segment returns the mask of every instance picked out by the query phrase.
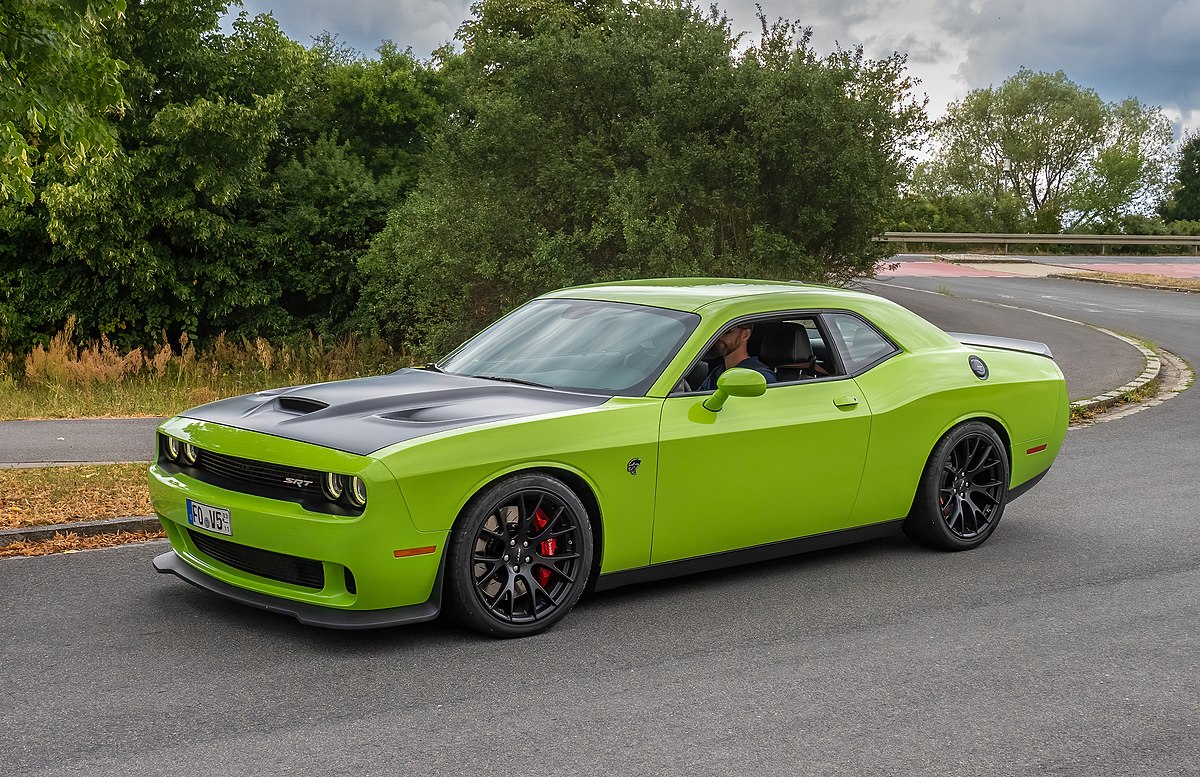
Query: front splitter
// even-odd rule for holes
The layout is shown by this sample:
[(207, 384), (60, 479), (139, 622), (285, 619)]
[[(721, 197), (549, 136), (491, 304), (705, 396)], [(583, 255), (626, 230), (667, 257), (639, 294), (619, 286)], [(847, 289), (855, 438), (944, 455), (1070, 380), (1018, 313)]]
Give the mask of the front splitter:
[(172, 574), (195, 586), (241, 604), (289, 616), (307, 625), (344, 630), (358, 630), (380, 628), (428, 621), (438, 617), (441, 607), (442, 574), (440, 568), (428, 601), (420, 604), (377, 610), (342, 610), (283, 599), (233, 586), (199, 571), (188, 564), (172, 550), (153, 558), (154, 568), (161, 573)]

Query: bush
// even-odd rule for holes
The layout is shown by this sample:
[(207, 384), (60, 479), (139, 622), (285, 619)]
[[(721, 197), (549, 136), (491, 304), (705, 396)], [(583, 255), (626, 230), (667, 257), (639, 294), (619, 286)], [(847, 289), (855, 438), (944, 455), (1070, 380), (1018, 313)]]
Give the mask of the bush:
[(741, 52), (725, 18), (684, 1), (592, 4), (587, 11), (514, 19), (511, 4), (482, 2), (479, 22), (467, 24), (466, 52), (447, 67), (453, 93), (462, 95), (414, 193), (390, 218), (361, 264), (367, 279), (359, 315), (385, 335), (424, 355), (441, 354), (476, 329), (532, 296), (562, 285), (640, 277), (712, 275), (837, 281), (868, 272), (889, 250), (870, 239), (883, 229), (908, 169), (908, 155), (925, 123), (923, 108), (911, 99), (901, 56), (870, 62), (858, 51), (840, 51), (821, 59), (809, 49), (807, 33), (789, 24), (765, 25), (761, 40)]

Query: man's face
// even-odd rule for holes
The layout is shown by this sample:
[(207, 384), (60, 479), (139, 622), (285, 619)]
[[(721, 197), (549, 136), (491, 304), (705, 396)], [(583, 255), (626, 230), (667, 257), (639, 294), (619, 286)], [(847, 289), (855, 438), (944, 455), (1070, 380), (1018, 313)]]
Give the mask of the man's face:
[(723, 357), (737, 350), (748, 337), (750, 330), (736, 327), (727, 331), (719, 337), (714, 346), (718, 354)]

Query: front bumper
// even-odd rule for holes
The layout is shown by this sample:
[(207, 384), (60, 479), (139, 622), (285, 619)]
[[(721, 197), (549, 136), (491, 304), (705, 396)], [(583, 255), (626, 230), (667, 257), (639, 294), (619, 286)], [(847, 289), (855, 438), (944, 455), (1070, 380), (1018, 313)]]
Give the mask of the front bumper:
[[(338, 628), (367, 628), (432, 619), (441, 607), (441, 566), (448, 532), (422, 532), (415, 527), (391, 471), (377, 460), (227, 427), (171, 419), (161, 429), (202, 448), (261, 461), (339, 472), (362, 477), (369, 487), (369, 504), (360, 516), (314, 513), (296, 502), (220, 487), (155, 463), (149, 471), (151, 501), (174, 551), (156, 560), (155, 568), (234, 601), (295, 617), (302, 622)], [(214, 533), (188, 523), (188, 500), (229, 511), (232, 534)]]
[(438, 617), (441, 607), (442, 567), (440, 567), (429, 599), (425, 603), (378, 610), (342, 610), (285, 599), (233, 586), (201, 572), (185, 562), (172, 550), (155, 557), (152, 563), (159, 573), (173, 574), (197, 587), (242, 604), (293, 617), (303, 624), (328, 628), (351, 630), (379, 628), (427, 621)]

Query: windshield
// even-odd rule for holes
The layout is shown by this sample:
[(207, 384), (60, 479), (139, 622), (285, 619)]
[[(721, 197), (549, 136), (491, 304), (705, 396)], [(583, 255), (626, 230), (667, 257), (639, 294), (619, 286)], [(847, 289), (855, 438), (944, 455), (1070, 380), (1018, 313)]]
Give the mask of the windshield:
[(532, 301), (481, 332), (438, 365), (446, 373), (529, 382), (556, 388), (632, 396), (643, 396), (701, 319), (695, 314), (625, 303), (564, 299)]

